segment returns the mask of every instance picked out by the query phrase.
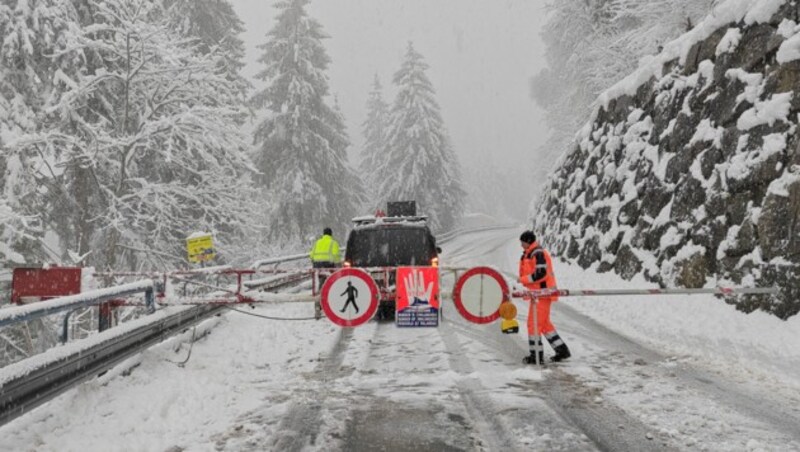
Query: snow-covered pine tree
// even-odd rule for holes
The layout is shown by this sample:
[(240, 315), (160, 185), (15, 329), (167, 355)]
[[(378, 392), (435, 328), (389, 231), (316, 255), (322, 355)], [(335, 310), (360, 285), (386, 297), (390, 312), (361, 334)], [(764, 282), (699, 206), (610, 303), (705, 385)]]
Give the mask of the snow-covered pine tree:
[[(377, 74), (374, 78), (372, 90), (369, 95), (366, 105), (367, 109), (367, 117), (363, 124), (363, 136), (365, 140), (361, 151), (359, 168), (366, 187), (378, 187), (377, 170), (380, 166), (381, 159), (386, 157), (389, 111), (389, 106), (383, 97), (383, 89)], [(369, 210), (373, 211), (380, 207), (380, 202), (374, 190), (368, 190), (367, 201)]]
[(326, 225), (343, 232), (356, 212), (360, 202), (358, 175), (348, 164), (346, 151), (349, 141), (344, 131), (344, 124), (340, 115), (326, 103), (329, 89), (326, 73), (330, 60), (321, 41), (326, 37), (319, 22), (308, 16), (305, 8), (310, 0), (282, 0), (274, 5), (279, 11), (274, 28), (268, 34), (268, 41), (259, 47), (265, 52), (259, 61), (267, 67), (256, 76), (269, 85), (253, 97), (252, 102), (257, 109), (266, 109), (267, 117), (255, 130), (256, 154), (254, 158), (262, 174), (260, 179), (267, 205), (269, 222), (269, 235), (273, 242), (304, 246)]
[(378, 193), (379, 202), (402, 200), (416, 200), (421, 212), (429, 215), (432, 228), (439, 231), (451, 229), (462, 214), (465, 193), (462, 187), (460, 165), (450, 143), (433, 87), (425, 72), (429, 66), (410, 42), (401, 67), (395, 74), (393, 80), (398, 90), (390, 114), (387, 154), (376, 170), (376, 178), (380, 183)]
[(185, 261), (184, 238), (196, 230), (213, 231), (223, 255), (228, 243), (238, 240), (250, 217), (248, 205), (249, 172), (254, 170), (245, 153), (243, 139), (236, 125), (242, 114), (239, 94), (228, 78), (217, 52), (202, 54), (194, 43), (173, 32), (159, 3), (147, 0), (109, 0), (92, 6), (94, 22), (74, 31), (64, 53), (88, 62), (85, 70), (72, 76), (57, 72), (54, 99), (48, 119), (49, 129), (21, 139), (19, 148), (52, 156), (51, 184), (58, 186), (50, 207), (64, 217), (67, 227), (58, 228), (63, 246), (82, 255), (92, 250), (88, 263), (105, 268), (125, 263), (134, 268), (172, 268)]

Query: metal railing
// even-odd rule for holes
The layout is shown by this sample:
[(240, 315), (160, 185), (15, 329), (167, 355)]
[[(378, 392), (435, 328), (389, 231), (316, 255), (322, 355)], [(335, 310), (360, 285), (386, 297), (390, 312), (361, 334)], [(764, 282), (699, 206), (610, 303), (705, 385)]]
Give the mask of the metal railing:
[(80, 294), (61, 297), (28, 305), (11, 307), (0, 310), (0, 327), (37, 319), (43, 317), (65, 311), (70, 311), (78, 308), (96, 305), (108, 300), (121, 297), (125, 297), (139, 293), (144, 293), (146, 302), (150, 311), (154, 310), (154, 294), (156, 282), (150, 280), (146, 280), (114, 287), (96, 290)]

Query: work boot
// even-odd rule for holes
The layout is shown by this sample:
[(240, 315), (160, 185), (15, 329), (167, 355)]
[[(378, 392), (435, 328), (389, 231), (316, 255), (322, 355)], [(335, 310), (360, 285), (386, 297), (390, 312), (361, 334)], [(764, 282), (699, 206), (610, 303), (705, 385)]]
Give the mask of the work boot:
[(553, 362), (559, 362), (570, 358), (571, 354), (566, 344), (562, 343), (562, 344), (554, 348), (556, 354), (549, 359)]
[[(526, 364), (536, 364), (536, 356), (533, 352), (531, 354), (523, 358), (523, 363)], [(539, 352), (539, 364), (544, 364), (544, 354), (543, 352)]]

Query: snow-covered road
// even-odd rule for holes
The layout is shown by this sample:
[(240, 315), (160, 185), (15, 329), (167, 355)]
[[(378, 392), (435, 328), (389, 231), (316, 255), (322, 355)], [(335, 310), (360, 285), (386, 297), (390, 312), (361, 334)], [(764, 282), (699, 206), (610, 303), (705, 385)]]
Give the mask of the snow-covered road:
[[(220, 324), (193, 346), (191, 357), (183, 368), (171, 363), (187, 357), (190, 332), (142, 354), (130, 372), (119, 370), (84, 385), (0, 428), (0, 450), (171, 450), (609, 450), (800, 450), (800, 319), (784, 322), (759, 312), (746, 316), (713, 297), (662, 297), (647, 299), (565, 298), (554, 306), (553, 320), (573, 352), (573, 360), (541, 371), (522, 365), (527, 336), (501, 334), (497, 325), (476, 326), (461, 319), (448, 301), (443, 307), (444, 320), (438, 329), (400, 329), (376, 322), (351, 330), (342, 330), (325, 321), (269, 321), (232, 312), (215, 321)], [(519, 257), (518, 231), (505, 229), (463, 235), (444, 245), (443, 265), (492, 265), (513, 273)], [(557, 263), (558, 282), (565, 288), (646, 287), (643, 281), (630, 282)], [(302, 318), (314, 313), (309, 303), (262, 306), (252, 312)], [(519, 301), (522, 325), (527, 311)]]

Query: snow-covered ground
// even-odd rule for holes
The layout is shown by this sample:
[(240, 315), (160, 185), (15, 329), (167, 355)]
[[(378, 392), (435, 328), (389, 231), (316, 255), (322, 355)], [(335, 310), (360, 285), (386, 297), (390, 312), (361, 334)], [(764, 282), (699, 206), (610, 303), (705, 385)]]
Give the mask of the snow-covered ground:
[[(104, 377), (88, 382), (0, 429), (0, 450), (26, 451), (117, 450), (575, 450), (800, 450), (800, 318), (784, 322), (763, 313), (743, 314), (711, 296), (653, 298), (565, 298), (555, 305), (552, 319), (573, 351), (572, 361), (540, 371), (520, 364), (528, 340), (524, 334), (503, 336), (496, 325), (476, 326), (463, 321), (447, 302), (444, 306), (444, 320), (438, 329), (400, 329), (376, 322), (344, 331), (326, 321), (273, 321), (231, 312), (206, 326), (210, 333), (195, 343), (184, 367), (174, 364), (187, 358), (192, 331), (152, 349)], [(443, 266), (493, 265), (514, 274), (520, 253), (516, 230), (503, 230), (464, 234), (444, 245)], [(557, 262), (558, 279), (563, 288), (647, 287), (644, 281), (623, 282), (612, 274), (600, 275)], [(306, 317), (314, 313), (309, 303), (268, 304), (249, 312), (287, 317)], [(523, 325), (526, 310), (520, 310)]]

